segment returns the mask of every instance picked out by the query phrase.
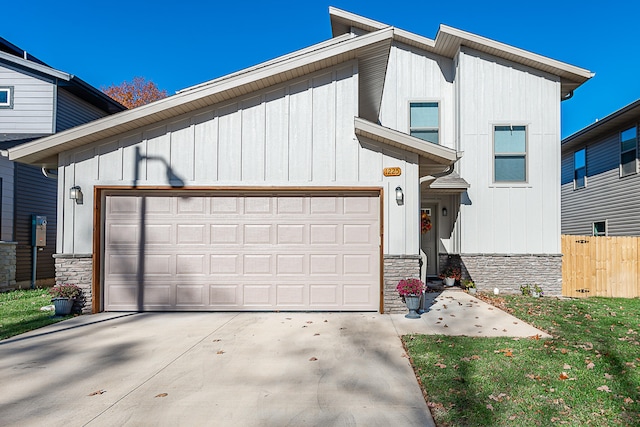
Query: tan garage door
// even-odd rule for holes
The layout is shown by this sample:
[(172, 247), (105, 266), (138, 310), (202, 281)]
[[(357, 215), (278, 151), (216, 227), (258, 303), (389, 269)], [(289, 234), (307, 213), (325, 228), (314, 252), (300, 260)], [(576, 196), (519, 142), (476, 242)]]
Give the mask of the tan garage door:
[(144, 193), (107, 195), (105, 200), (104, 259), (104, 309), (108, 311), (141, 310), (145, 311), (333, 310), (366, 311), (379, 309), (380, 269), (380, 202), (378, 193), (315, 193), (304, 195), (281, 194)]

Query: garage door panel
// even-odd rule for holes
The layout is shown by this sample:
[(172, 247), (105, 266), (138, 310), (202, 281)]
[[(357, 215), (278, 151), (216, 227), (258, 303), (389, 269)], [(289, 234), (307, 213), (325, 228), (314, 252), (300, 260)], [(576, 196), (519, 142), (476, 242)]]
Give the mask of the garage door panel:
[(240, 294), (238, 285), (209, 285), (209, 305), (215, 307), (240, 307), (240, 300), (239, 296)]
[[(168, 192), (163, 195), (107, 196), (105, 206), (105, 279), (105, 310), (138, 310), (138, 280), (142, 279), (142, 307), (146, 310), (377, 310), (379, 302), (380, 276), (380, 242), (379, 197), (377, 193), (359, 194), (263, 195), (256, 194), (234, 195), (172, 194)], [(139, 248), (141, 219), (145, 220), (144, 246)], [(144, 263), (137, 262), (141, 251), (145, 252)], [(138, 277), (141, 267), (144, 271), (143, 277)]]

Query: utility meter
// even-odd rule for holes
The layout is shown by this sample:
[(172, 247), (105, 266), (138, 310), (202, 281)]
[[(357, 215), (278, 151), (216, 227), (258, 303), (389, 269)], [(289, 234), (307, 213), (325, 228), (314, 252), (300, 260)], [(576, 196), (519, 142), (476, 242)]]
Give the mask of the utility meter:
[(46, 247), (46, 234), (47, 220), (46, 216), (37, 215), (33, 214), (32, 217), (32, 246), (39, 247)]

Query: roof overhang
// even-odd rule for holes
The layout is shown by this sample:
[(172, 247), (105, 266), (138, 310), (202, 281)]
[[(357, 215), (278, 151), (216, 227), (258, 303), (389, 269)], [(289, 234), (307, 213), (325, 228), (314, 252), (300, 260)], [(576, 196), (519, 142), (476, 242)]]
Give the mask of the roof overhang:
[(640, 99), (618, 110), (569, 136), (562, 140), (561, 145), (561, 149), (563, 152), (583, 145), (588, 142), (594, 142), (599, 139), (607, 136), (614, 132), (622, 130), (627, 126), (635, 126), (640, 119)]
[(462, 153), (452, 149), (436, 144), (425, 141), (402, 132), (382, 126), (359, 117), (354, 118), (354, 125), (355, 133), (358, 137), (362, 137), (380, 143), (405, 150), (420, 155), (420, 176), (440, 173), (448, 169), (458, 160), (462, 157)]
[(172, 96), (134, 109), (125, 111), (10, 149), (9, 154), (10, 159), (15, 161), (49, 167), (57, 166), (57, 162), (52, 163), (59, 153), (93, 142), (108, 138), (234, 98), (332, 66), (361, 57), (366, 59), (377, 58), (374, 62), (380, 70), (370, 73), (373, 83), (367, 83), (367, 74), (360, 76), (360, 86), (369, 87), (369, 98), (371, 103), (377, 104), (370, 107), (372, 114), (378, 114), (384, 80), (380, 75), (384, 75), (394, 29), (388, 28), (359, 37), (347, 36), (333, 39), (218, 79), (182, 91)]
[[(435, 40), (429, 39), (394, 27), (394, 40), (449, 58), (454, 58), (462, 46), (466, 46), (475, 50), (482, 52), (558, 76), (561, 80), (561, 99), (565, 98), (574, 90), (595, 75), (588, 70), (521, 49), (477, 35), (444, 25), (440, 25)], [(332, 31), (334, 37), (350, 32), (352, 27), (369, 32), (391, 27), (388, 25), (338, 9), (330, 7), (329, 11), (331, 19)]]

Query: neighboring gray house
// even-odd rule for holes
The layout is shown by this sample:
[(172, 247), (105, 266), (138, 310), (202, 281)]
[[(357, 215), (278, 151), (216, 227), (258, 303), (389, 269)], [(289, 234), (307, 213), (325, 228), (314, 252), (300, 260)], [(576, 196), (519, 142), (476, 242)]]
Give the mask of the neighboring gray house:
[(562, 234), (576, 235), (613, 236), (640, 236), (640, 178), (638, 160), (638, 125), (640, 121), (640, 99), (564, 139), (562, 143), (562, 173), (561, 202)]
[(0, 38), (0, 149), (5, 155), (0, 156), (0, 290), (30, 286), (32, 278), (33, 253), (32, 246), (32, 214), (47, 216), (46, 245), (37, 251), (37, 284), (52, 284), (55, 276), (53, 255), (55, 250), (57, 215), (56, 203), (57, 193), (56, 167), (44, 171), (38, 166), (31, 166), (11, 161), (6, 157), (7, 149), (125, 109), (100, 91), (72, 75), (56, 70), (4, 39)]
[[(12, 160), (59, 170), (59, 216), (55, 279), (60, 282), (72, 279), (84, 288), (89, 311), (300, 310), (391, 312), (404, 309), (394, 287), (401, 278), (420, 276), (420, 248), (427, 254), (427, 269), (435, 275), (445, 262), (460, 262), (480, 287), (516, 292), (519, 283), (540, 283), (549, 294), (561, 292), (560, 207), (560, 102), (593, 75), (587, 70), (456, 29), (441, 25), (434, 40), (340, 10), (329, 8), (334, 38), (258, 65), (178, 92), (174, 96), (8, 150)], [(430, 216), (431, 228), (421, 226), (421, 211)], [(83, 193), (83, 204), (77, 203), (78, 189)]]

